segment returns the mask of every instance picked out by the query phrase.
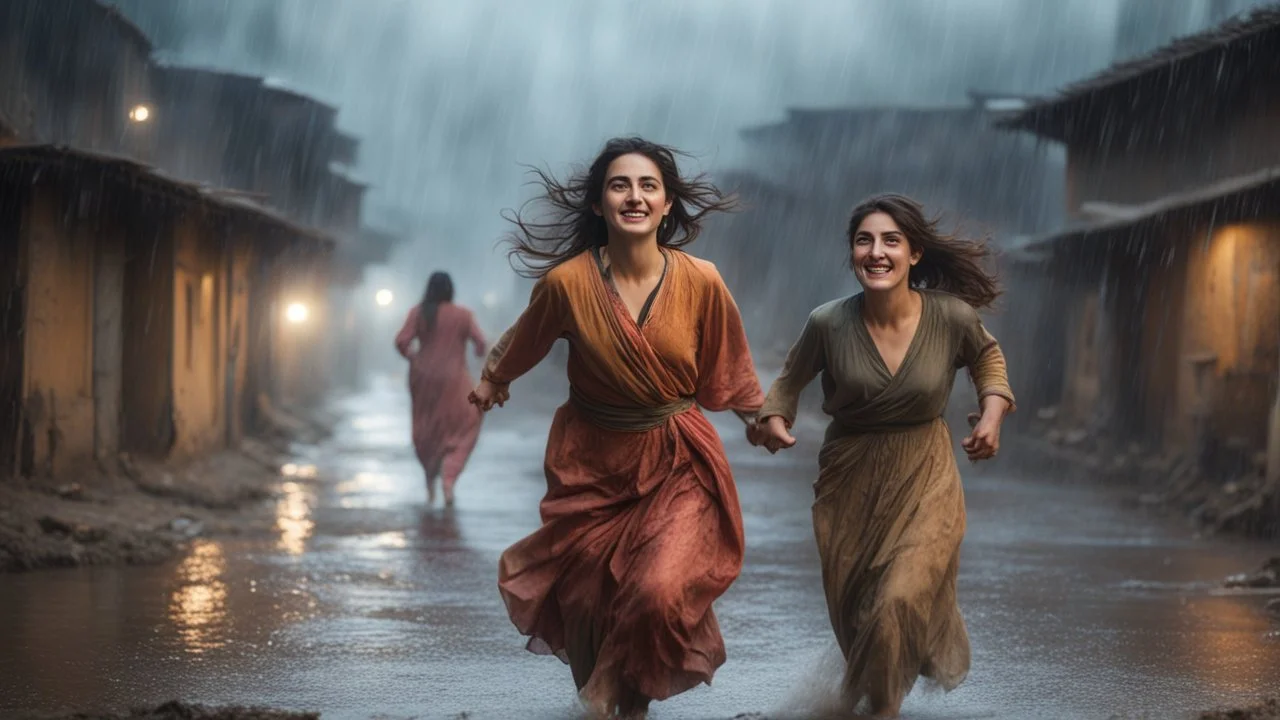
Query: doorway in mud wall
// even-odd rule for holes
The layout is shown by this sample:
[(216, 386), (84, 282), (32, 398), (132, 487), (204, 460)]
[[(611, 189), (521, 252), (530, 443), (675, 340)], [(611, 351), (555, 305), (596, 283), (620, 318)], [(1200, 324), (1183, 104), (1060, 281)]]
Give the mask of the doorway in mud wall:
[(20, 194), (0, 187), (0, 481), (15, 475), (20, 471), (22, 408), (22, 387), (24, 375), (25, 340), (25, 282)]

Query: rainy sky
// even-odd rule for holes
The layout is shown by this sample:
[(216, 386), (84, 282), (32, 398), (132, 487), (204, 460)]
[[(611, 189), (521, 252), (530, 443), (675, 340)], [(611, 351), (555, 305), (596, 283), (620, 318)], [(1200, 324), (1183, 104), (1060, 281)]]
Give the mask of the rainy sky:
[(460, 288), (475, 287), (482, 272), (507, 267), (493, 245), (506, 228), (497, 213), (528, 196), (520, 163), (547, 165), (562, 173), (569, 163), (586, 161), (608, 136), (637, 133), (693, 151), (708, 170), (733, 166), (740, 152), (736, 133), (740, 128), (781, 119), (788, 107), (958, 104), (970, 88), (1021, 93), (1047, 93), (1112, 61), (1120, 0), (809, 0), (651, 0), (641, 3), (559, 0), (519, 2), (512, 0), (201, 0), (118, 0), (155, 40), (164, 57), (176, 62), (268, 75), (340, 107), (339, 125), (363, 142), (357, 176), (375, 186), (364, 206), (367, 222), (415, 227), (412, 246), (401, 251), (402, 266), (427, 271), (442, 264), (462, 278)]

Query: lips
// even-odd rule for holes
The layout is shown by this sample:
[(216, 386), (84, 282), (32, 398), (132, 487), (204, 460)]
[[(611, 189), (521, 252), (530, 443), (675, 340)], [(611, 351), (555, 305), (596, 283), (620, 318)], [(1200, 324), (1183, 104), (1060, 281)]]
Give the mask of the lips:
[(625, 224), (640, 224), (647, 223), (650, 213), (642, 210), (625, 210), (620, 213), (620, 221)]

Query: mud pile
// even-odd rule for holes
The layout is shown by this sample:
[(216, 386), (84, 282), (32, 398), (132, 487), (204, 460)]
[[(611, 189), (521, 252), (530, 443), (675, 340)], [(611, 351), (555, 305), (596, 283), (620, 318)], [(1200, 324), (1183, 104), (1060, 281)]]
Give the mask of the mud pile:
[(1280, 700), (1274, 699), (1269, 699), (1258, 704), (1245, 708), (1210, 711), (1200, 714), (1200, 720), (1280, 720)]
[(88, 712), (65, 715), (35, 715), (21, 716), (28, 720), (317, 720), (321, 713), (288, 711), (236, 706), (220, 708), (211, 708), (174, 701), (170, 701), (152, 708), (136, 708), (123, 715)]

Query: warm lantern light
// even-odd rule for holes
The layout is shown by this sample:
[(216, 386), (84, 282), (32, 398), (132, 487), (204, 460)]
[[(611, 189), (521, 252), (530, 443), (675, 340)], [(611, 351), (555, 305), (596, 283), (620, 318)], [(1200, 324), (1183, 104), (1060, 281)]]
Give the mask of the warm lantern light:
[(128, 116), (132, 122), (142, 123), (147, 121), (151, 115), (151, 111), (149, 107), (145, 105), (140, 104), (130, 109)]
[(298, 324), (305, 322), (309, 316), (309, 311), (306, 305), (296, 302), (290, 304), (286, 309), (285, 316), (287, 321), (291, 323)]
[(375, 300), (378, 305), (385, 307), (390, 305), (393, 301), (394, 297), (392, 291), (388, 289), (379, 289), (375, 295)]

